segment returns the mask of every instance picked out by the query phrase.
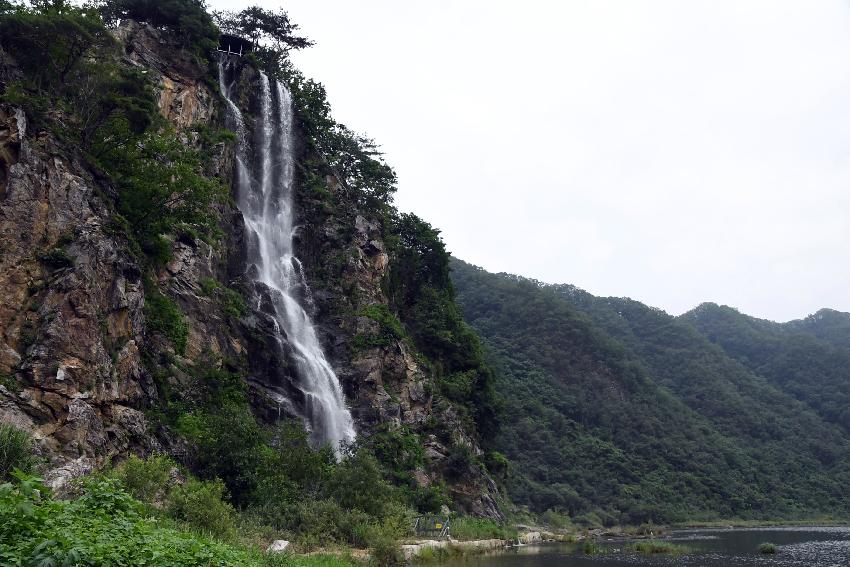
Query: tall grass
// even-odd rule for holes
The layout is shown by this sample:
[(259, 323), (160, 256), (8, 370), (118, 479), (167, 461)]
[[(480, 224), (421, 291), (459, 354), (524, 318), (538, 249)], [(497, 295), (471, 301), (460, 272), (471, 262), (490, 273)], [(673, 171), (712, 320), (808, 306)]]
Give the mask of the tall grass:
[(491, 519), (466, 516), (460, 516), (451, 520), (451, 526), (450, 531), (453, 538), (464, 541), (486, 539), (515, 539), (517, 536), (517, 531), (515, 527), (498, 523)]

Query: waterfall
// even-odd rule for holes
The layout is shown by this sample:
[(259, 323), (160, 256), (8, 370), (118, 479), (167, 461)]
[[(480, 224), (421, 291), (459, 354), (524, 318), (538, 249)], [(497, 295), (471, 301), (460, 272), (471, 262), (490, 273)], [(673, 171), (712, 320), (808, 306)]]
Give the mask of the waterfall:
[[(355, 435), (351, 414), (347, 408), (338, 378), (324, 354), (312, 321), (299, 299), (310, 297), (302, 267), (293, 250), (293, 237), (296, 229), (293, 212), (294, 186), (294, 151), (292, 99), (288, 88), (278, 81), (271, 82), (264, 72), (260, 74), (259, 110), (254, 123), (254, 144), (249, 143), (245, 120), (238, 106), (232, 99), (234, 85), (226, 82), (225, 63), (219, 59), (219, 74), (221, 91), (227, 103), (229, 126), (236, 132), (238, 140), (235, 179), (238, 207), (244, 216), (249, 266), (254, 280), (268, 290), (273, 307), (275, 327), (282, 356), (291, 351), (297, 375), (294, 384), (303, 395), (303, 409), (299, 410), (314, 444), (330, 443), (337, 451), (341, 443), (353, 441)], [(289, 407), (295, 407), (291, 400), (284, 400)]]

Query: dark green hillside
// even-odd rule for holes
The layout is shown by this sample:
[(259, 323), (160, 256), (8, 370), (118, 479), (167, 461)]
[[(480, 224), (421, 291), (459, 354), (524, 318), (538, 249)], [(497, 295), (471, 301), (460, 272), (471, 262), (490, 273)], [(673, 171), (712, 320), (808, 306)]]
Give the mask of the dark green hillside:
[(838, 347), (850, 348), (850, 314), (830, 309), (823, 309), (801, 320), (792, 321), (783, 325), (786, 329), (809, 333)]
[(764, 376), (776, 387), (811, 406), (823, 419), (841, 426), (845, 431), (850, 432), (850, 338), (846, 338), (850, 315), (830, 310), (823, 310), (805, 319), (781, 324), (754, 318), (740, 313), (732, 308), (713, 304), (704, 304), (680, 317), (752, 371)]
[(736, 516), (750, 518), (797, 517), (819, 513), (845, 513), (850, 466), (846, 459), (848, 444), (843, 434), (805, 406), (731, 358), (686, 323), (631, 300), (600, 299), (571, 286), (548, 286), (516, 276), (491, 274), (461, 261), (453, 262), (453, 279), (467, 320), (478, 331), (499, 374), (499, 386), (507, 401), (497, 445), (514, 463), (508, 486), (513, 499), (539, 510), (559, 508), (575, 515), (591, 512), (611, 521), (635, 522)]

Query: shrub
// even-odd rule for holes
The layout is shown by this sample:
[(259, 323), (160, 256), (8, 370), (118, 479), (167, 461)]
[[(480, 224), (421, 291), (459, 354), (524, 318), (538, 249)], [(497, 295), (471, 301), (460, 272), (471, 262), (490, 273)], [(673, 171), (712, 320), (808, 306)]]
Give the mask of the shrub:
[(74, 266), (74, 259), (64, 250), (60, 248), (54, 248), (38, 255), (38, 260), (47, 266), (52, 269), (59, 269)]
[(389, 309), (385, 304), (376, 304), (365, 307), (360, 314), (373, 320), (379, 324), (379, 331), (377, 335), (368, 337), (367, 346), (386, 346), (396, 340), (405, 338), (405, 332), (399, 320)]
[(165, 455), (152, 456), (145, 460), (132, 455), (116, 469), (116, 476), (122, 483), (124, 487), (134, 498), (149, 504), (164, 497), (168, 487), (170, 472), (175, 466), (175, 462)]
[(199, 284), (203, 295), (210, 297), (216, 295), (219, 303), (226, 314), (232, 317), (237, 318), (242, 316), (246, 313), (247, 309), (246, 303), (244, 297), (237, 291), (227, 287), (218, 281), (212, 278), (205, 277), (200, 279)]
[(759, 553), (764, 554), (774, 554), (777, 552), (777, 548), (775, 544), (767, 542), (760, 544), (758, 549)]
[(682, 554), (687, 553), (691, 550), (688, 547), (667, 542), (648, 540), (646, 541), (640, 541), (633, 544), (632, 549), (637, 552), (647, 554)]
[(391, 501), (395, 500), (396, 496), (392, 486), (385, 481), (378, 461), (373, 455), (363, 449), (347, 455), (335, 468), (329, 482), (330, 494), (345, 508), (361, 510), (372, 516), (379, 518), (383, 517)]
[(451, 446), (449, 453), (446, 459), (445, 470), (445, 474), (447, 478), (455, 480), (459, 479), (467, 475), (474, 462), (474, 457), (469, 446), (463, 443), (457, 443)]
[(35, 468), (36, 462), (32, 440), (29, 434), (9, 424), (1, 423), (0, 428), (0, 480), (8, 480), (12, 472), (16, 469), (28, 474)]
[(505, 525), (488, 518), (481, 518), (469, 516), (459, 516), (451, 520), (451, 525), (450, 529), (452, 537), (459, 540), (496, 539), (513, 539), (517, 537), (517, 532), (516, 528)]
[(0, 484), (0, 565), (89, 565), (210, 566), (258, 566), (265, 563), (255, 553), (182, 531), (162, 527), (136, 513), (141, 505), (120, 488), (116, 479), (91, 479), (83, 484), (83, 495), (76, 500), (66, 501), (52, 500), (48, 489), (38, 479), (18, 474), (15, 483)]
[(170, 341), (179, 354), (185, 353), (188, 336), (188, 328), (178, 307), (172, 300), (156, 290), (152, 290), (146, 295), (145, 306), (145, 313), (148, 330), (162, 335)]
[(394, 567), (403, 564), (403, 557), (401, 551), (394, 535), (379, 532), (373, 537), (370, 548), (371, 554), (371, 563), (379, 567)]
[(592, 539), (586, 539), (583, 544), (582, 549), (583, 553), (587, 555), (592, 555), (597, 554), (601, 552), (600, 548), (596, 541)]
[(235, 511), (231, 505), (224, 501), (225, 495), (225, 486), (220, 480), (208, 481), (201, 481), (194, 479), (189, 479), (184, 485), (175, 487), (171, 492), (168, 499), (168, 512), (170, 516), (187, 524), (203, 533), (226, 539), (233, 537), (235, 533)]
[(343, 542), (357, 546), (367, 545), (368, 535), (365, 529), (369, 524), (370, 519), (368, 515), (361, 511), (352, 511), (343, 509), (337, 502), (331, 499), (311, 500), (307, 499), (298, 505), (292, 528), (296, 531), (299, 542), (305, 548), (310, 548), (323, 546), (337, 542)]
[(572, 522), (569, 515), (553, 509), (549, 509), (541, 515), (541, 520), (548, 526), (555, 529), (564, 529), (572, 527)]

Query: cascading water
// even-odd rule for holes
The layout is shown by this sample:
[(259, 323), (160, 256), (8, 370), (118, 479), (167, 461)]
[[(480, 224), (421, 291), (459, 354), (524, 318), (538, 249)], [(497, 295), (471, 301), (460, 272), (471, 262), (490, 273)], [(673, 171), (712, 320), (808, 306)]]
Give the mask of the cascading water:
[(278, 81), (274, 81), (274, 91), (267, 75), (260, 73), (259, 113), (254, 124), (255, 144), (249, 144), (245, 120), (239, 108), (231, 98), (233, 85), (226, 82), (225, 61), (219, 60), (220, 87), (228, 105), (230, 126), (237, 134), (239, 145), (237, 154), (235, 179), (238, 205), (245, 222), (249, 265), (253, 264), (252, 274), (256, 282), (266, 287), (271, 298), (275, 325), (282, 356), (285, 344), (294, 359), (297, 376), (295, 385), (303, 394), (303, 408), (300, 412), (314, 444), (329, 443), (337, 450), (343, 442), (352, 442), (355, 436), (351, 415), (346, 406), (338, 378), (325, 356), (312, 321), (298, 299), (299, 294), (310, 297), (300, 262), (293, 252), (294, 221), (293, 209), (294, 154), (293, 141), (293, 114), (291, 96), (287, 88)]

